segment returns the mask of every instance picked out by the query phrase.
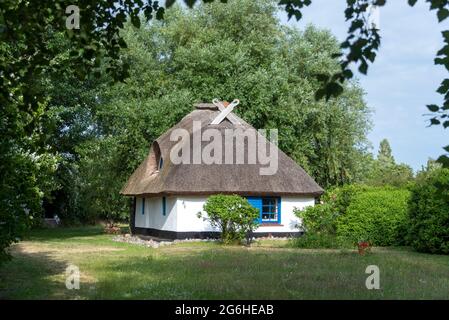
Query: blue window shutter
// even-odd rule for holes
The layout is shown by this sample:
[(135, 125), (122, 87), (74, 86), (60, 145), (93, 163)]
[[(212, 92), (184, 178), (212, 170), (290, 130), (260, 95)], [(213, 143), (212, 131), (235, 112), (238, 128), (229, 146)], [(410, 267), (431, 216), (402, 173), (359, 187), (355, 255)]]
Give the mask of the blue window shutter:
[[(259, 210), (259, 217), (258, 221), (262, 224), (263, 223), (262, 218), (262, 208), (263, 198), (262, 197), (252, 196), (248, 196), (250, 197), (246, 197), (249, 203), (254, 207)], [(277, 221), (274, 221), (276, 224), (276, 222), (280, 224), (282, 220), (281, 219), (281, 197), (268, 197), (264, 198), (265, 200), (266, 198), (271, 199), (276, 199), (277, 201), (277, 210), (278, 208), (277, 215)], [(273, 223), (273, 221), (268, 221), (264, 222), (267, 223)]]
[(141, 212), (143, 216), (145, 213), (145, 198), (142, 198)]
[(278, 199), (278, 222), (280, 225), (281, 221), (281, 197), (276, 198)]
[(162, 197), (162, 213), (165, 217), (166, 213), (166, 197), (164, 197), (166, 196)]
[(263, 198), (259, 197), (249, 196), (251, 197), (246, 197), (250, 205), (251, 205), (255, 208), (259, 210), (259, 215), (258, 222), (261, 223), (262, 223), (262, 214), (261, 216), (262, 210), (262, 199)]

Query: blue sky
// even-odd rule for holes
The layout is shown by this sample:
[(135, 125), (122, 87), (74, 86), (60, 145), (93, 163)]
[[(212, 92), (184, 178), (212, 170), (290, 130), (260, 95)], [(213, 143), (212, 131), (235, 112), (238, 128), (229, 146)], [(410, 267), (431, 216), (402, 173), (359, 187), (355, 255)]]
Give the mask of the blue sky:
[[(441, 30), (449, 27), (449, 23), (438, 24), (435, 12), (428, 11), (428, 5), (421, 0), (413, 7), (409, 7), (406, 0), (388, 0), (386, 6), (380, 8), (379, 17), (382, 44), (375, 63), (369, 67), (368, 76), (358, 75), (361, 85), (366, 92), (366, 102), (373, 111), (373, 128), (368, 137), (372, 144), (376, 155), (380, 139), (387, 138), (391, 145), (396, 161), (409, 164), (416, 170), (426, 163), (429, 157), (435, 158), (445, 152), (441, 147), (449, 144), (449, 130), (438, 126), (428, 127), (426, 104), (442, 103), (442, 96), (435, 92), (442, 80), (447, 74), (442, 66), (434, 66), (433, 61), (436, 53), (443, 45)], [(345, 38), (348, 26), (344, 16), (345, 1), (313, 0), (312, 5), (303, 10), (303, 18), (298, 23), (293, 18), (287, 22), (286, 15), (282, 14), (281, 21), (291, 26), (302, 28), (311, 23), (319, 27), (329, 29), (340, 41)]]

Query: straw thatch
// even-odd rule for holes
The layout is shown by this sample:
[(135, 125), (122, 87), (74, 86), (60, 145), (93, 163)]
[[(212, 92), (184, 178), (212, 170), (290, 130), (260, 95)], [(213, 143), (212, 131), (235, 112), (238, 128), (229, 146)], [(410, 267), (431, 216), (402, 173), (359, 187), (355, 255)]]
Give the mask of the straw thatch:
[[(247, 129), (252, 127), (247, 123), (233, 114), (240, 124), (234, 125), (226, 119), (218, 125), (209, 125), (219, 112), (213, 104), (196, 104), (196, 109), (186, 116), (177, 124), (156, 140), (152, 145), (148, 156), (135, 171), (131, 176), (121, 191), (123, 195), (131, 196), (142, 195), (149, 196), (182, 194), (186, 195), (223, 193), (228, 194), (255, 195), (282, 195), (317, 196), (323, 193), (323, 189), (299, 166), (290, 158), (280, 150), (278, 150), (278, 169), (274, 175), (260, 175), (259, 168), (268, 166), (259, 164), (248, 164), (247, 154), (243, 164), (219, 164), (183, 164), (175, 165), (170, 160), (170, 150), (178, 142), (170, 140), (170, 133), (177, 128), (183, 128), (189, 131), (190, 137), (191, 159), (193, 152), (192, 133), (193, 121), (201, 121), (203, 130), (207, 128), (214, 128), (223, 133), (225, 129), (238, 128)], [(247, 139), (242, 139), (246, 155), (248, 143)], [(239, 146), (234, 140), (234, 158)], [(158, 167), (160, 156), (163, 160), (163, 165), (160, 171)], [(225, 148), (223, 143), (223, 160), (224, 158)], [(203, 147), (210, 142), (202, 142)]]

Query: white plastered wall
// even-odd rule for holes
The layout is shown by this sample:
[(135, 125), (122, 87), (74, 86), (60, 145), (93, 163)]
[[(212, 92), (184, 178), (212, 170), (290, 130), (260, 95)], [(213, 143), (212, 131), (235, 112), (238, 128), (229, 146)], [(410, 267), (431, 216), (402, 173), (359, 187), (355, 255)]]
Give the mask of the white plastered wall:
[[(204, 216), (203, 206), (207, 199), (205, 196), (181, 196), (177, 198), (176, 210), (177, 208), (177, 227), (176, 231), (180, 232), (203, 231), (219, 231), (211, 227), (209, 222), (197, 217), (197, 213), (201, 211)], [(295, 207), (301, 209), (307, 206), (313, 206), (315, 201), (313, 197), (281, 197), (281, 221), (280, 226), (260, 226), (254, 231), (257, 232), (271, 233), (282, 232), (297, 232), (301, 230), (296, 227), (300, 222), (293, 212)]]
[(135, 226), (141, 228), (148, 228), (162, 230), (173, 231), (177, 231), (177, 212), (176, 208), (177, 204), (177, 197), (166, 197), (166, 213), (167, 214), (163, 215), (162, 208), (162, 197), (149, 197), (145, 198), (144, 214), (142, 214), (142, 197), (136, 197)]

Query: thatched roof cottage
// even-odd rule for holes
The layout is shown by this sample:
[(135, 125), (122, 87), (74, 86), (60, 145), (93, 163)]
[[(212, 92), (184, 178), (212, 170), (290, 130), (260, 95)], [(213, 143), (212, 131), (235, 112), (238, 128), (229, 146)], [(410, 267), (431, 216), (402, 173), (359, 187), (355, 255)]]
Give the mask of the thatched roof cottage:
[[(254, 236), (284, 236), (298, 233), (298, 219), (293, 213), (294, 207), (301, 208), (314, 204), (316, 198), (323, 193), (323, 189), (296, 163), (250, 125), (231, 112), (234, 105), (227, 107), (220, 102), (214, 101), (213, 105), (205, 103), (196, 105), (196, 109), (186, 116), (177, 124), (153, 142), (147, 157), (133, 173), (121, 191), (123, 195), (133, 197), (133, 206), (130, 219), (132, 232), (164, 238), (202, 238), (218, 235), (217, 231), (206, 221), (197, 217), (197, 213), (203, 211), (203, 206), (209, 195), (216, 194), (236, 194), (247, 197), (250, 203), (260, 210), (260, 225), (255, 232)], [(257, 161), (257, 157), (262, 155), (260, 150), (264, 149), (274, 163), (269, 163), (266, 156), (262, 161)], [(225, 136), (229, 133), (233, 135), (228, 141)], [(250, 133), (255, 132), (256, 140)]]

